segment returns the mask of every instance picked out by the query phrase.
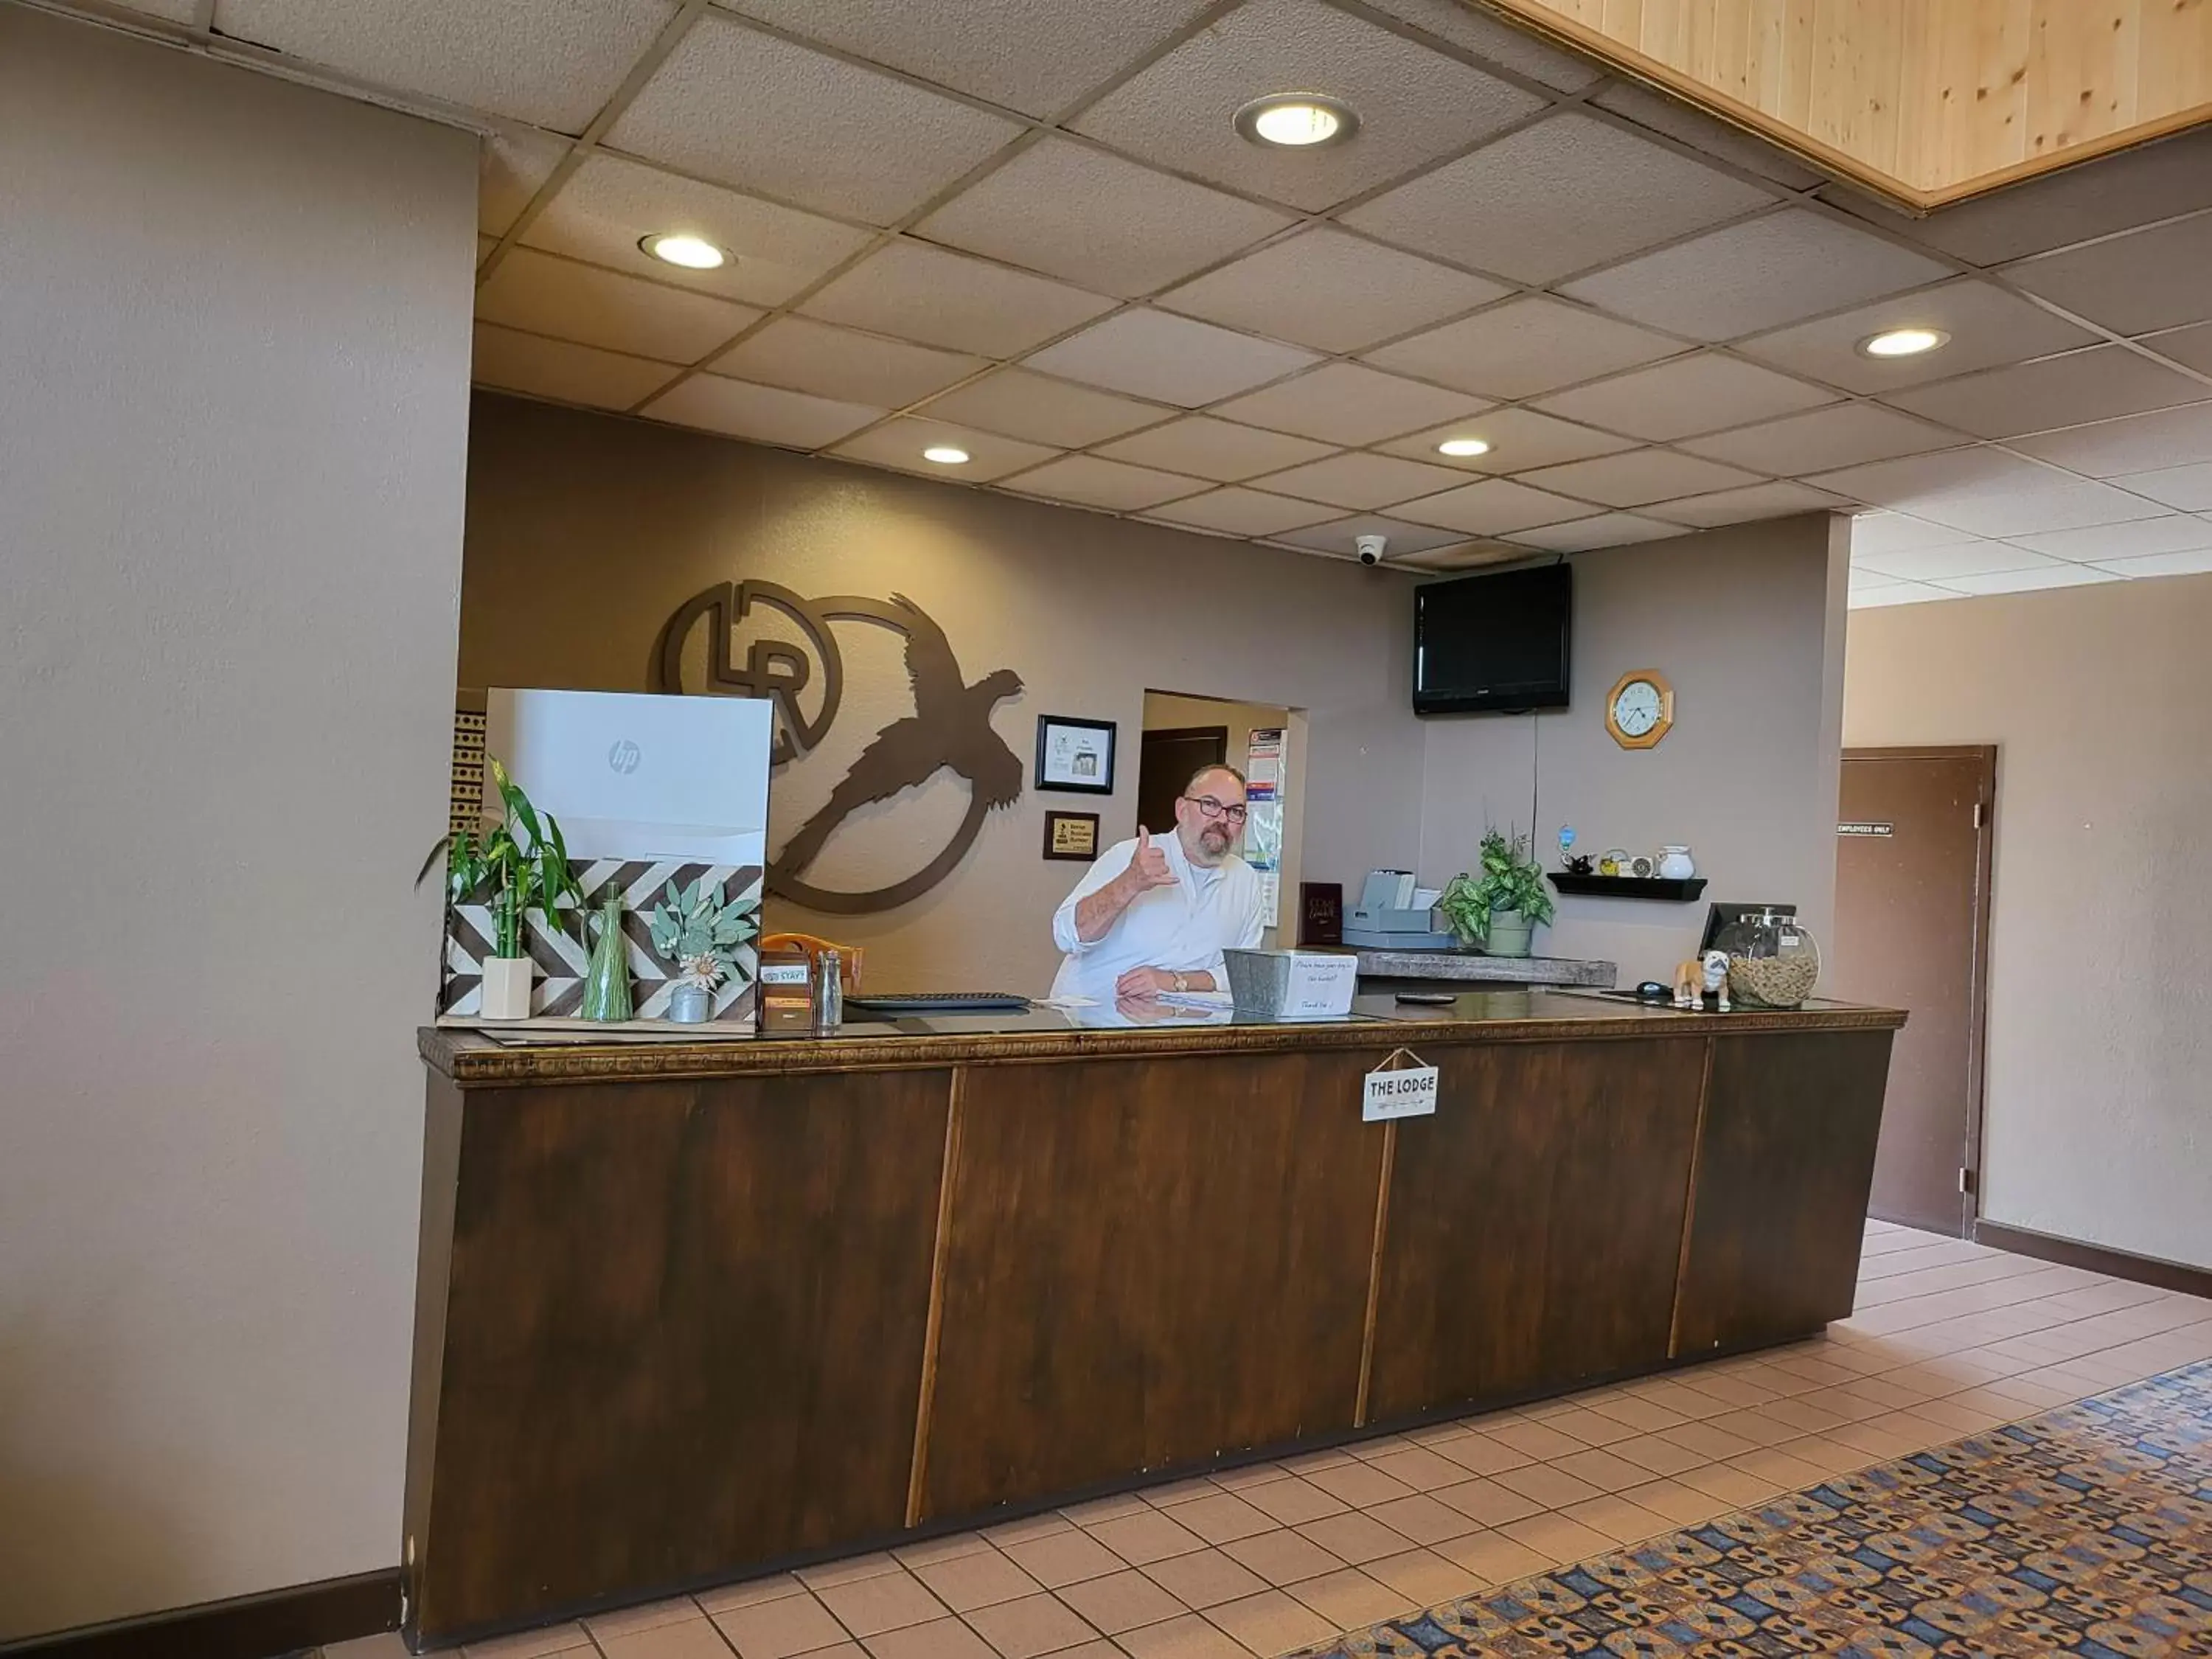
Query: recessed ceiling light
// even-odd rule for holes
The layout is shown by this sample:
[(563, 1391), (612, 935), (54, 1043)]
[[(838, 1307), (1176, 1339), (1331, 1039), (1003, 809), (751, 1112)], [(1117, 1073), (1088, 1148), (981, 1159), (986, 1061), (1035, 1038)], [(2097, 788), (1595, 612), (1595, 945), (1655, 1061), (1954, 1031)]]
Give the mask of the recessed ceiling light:
[(685, 233), (655, 234), (641, 239), (640, 246), (649, 255), (661, 261), (686, 269), (700, 270), (714, 270), (727, 263), (729, 255), (721, 248), (699, 236)]
[(922, 451), (924, 459), (933, 463), (945, 465), (957, 465), (967, 464), (971, 459), (967, 451), (952, 445), (932, 445)]
[(1859, 342), (1858, 349), (1862, 354), (1876, 358), (1896, 358), (1918, 355), (1937, 349), (1948, 342), (1949, 336), (1942, 331), (1921, 327), (1905, 327), (1882, 331)]
[(1488, 453), (1492, 447), (1488, 441), (1476, 437), (1455, 437), (1446, 439), (1437, 445), (1437, 453), (1449, 457), (1464, 458), (1480, 456)]
[(1340, 100), (1316, 94), (1281, 94), (1255, 100), (1238, 111), (1234, 119), (1237, 131), (1248, 140), (1265, 147), (1308, 149), (1343, 142), (1352, 135), (1358, 125), (1355, 112)]

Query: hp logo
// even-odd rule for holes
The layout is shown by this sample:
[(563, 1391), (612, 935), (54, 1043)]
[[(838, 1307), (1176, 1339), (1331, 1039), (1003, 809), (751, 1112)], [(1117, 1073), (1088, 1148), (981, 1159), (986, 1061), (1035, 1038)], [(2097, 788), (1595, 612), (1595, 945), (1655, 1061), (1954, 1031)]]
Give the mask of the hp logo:
[(635, 741), (623, 738), (615, 742), (608, 751), (607, 760), (611, 769), (618, 775), (628, 775), (637, 770), (641, 760), (641, 750)]

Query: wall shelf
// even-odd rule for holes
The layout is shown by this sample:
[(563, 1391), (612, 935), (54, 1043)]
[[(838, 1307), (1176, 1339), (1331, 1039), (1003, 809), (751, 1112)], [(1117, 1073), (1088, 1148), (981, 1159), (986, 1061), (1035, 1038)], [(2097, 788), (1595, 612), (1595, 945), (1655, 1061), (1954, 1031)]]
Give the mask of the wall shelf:
[(1686, 902), (1700, 897), (1707, 883), (1703, 877), (1676, 878), (1574, 874), (1553, 871), (1547, 878), (1560, 894), (1630, 898), (1651, 901)]

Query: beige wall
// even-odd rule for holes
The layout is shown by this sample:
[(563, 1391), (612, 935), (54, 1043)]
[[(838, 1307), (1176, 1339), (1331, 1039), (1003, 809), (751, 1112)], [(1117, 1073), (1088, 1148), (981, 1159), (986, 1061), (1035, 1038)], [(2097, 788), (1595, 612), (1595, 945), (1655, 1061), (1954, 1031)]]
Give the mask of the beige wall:
[[(1547, 868), (1556, 867), (1559, 827), (1573, 824), (1579, 851), (1654, 851), (1665, 842), (1690, 843), (1710, 901), (1794, 901), (1819, 938), (1827, 936), (1832, 905), (1846, 520), (1817, 514), (1577, 556), (1571, 708), (1526, 715), (1437, 717), (1428, 721), (1419, 874), (1431, 886), (1473, 864), (1485, 823), (1534, 831), (1535, 854)], [(1615, 960), (1623, 986), (1647, 977), (1671, 981), (1673, 966), (1696, 947), (1707, 906), (1561, 896), (1556, 924), (1536, 938), (1540, 952)], [(1629, 751), (1615, 744), (1603, 725), (1605, 698), (1625, 672), (1658, 669), (1676, 691), (1675, 725), (1656, 748)]]
[(1994, 742), (1998, 747), (1989, 988), (1983, 1213), (1992, 1221), (2212, 1267), (2212, 748), (2204, 726), (2212, 696), (2212, 576), (2193, 576), (1854, 612), (1847, 659), (1844, 737), (1854, 746)]
[[(1268, 947), (1295, 943), (1297, 885), (1301, 877), (1305, 781), (1304, 775), (1304, 718), (1302, 710), (1150, 690), (1145, 696), (1144, 728), (1148, 731), (1220, 726), (1226, 728), (1228, 761), (1241, 771), (1247, 769), (1250, 735), (1255, 728), (1280, 727), (1284, 732), (1284, 830), (1277, 918), (1262, 943)], [(1109, 839), (1130, 833), (1127, 824), (1104, 823)]]
[(10, 861), (0, 1026), (0, 1638), (396, 1564), (420, 1158), (422, 1081), (410, 1037), (432, 995), (437, 904), (409, 884), (441, 821), (462, 514), (475, 154), (469, 137), (4, 4), (0, 9), (0, 843)]

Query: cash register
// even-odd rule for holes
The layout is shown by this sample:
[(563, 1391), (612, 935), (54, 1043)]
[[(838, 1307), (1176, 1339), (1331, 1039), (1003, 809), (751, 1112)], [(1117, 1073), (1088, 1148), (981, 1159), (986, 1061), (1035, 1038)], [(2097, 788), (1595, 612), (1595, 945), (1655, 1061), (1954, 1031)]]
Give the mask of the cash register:
[(1460, 947), (1455, 933), (1437, 928), (1434, 908), (1441, 891), (1417, 887), (1413, 872), (1379, 868), (1367, 872), (1358, 902), (1345, 915), (1341, 943), (1351, 947), (1412, 951), (1454, 950)]

